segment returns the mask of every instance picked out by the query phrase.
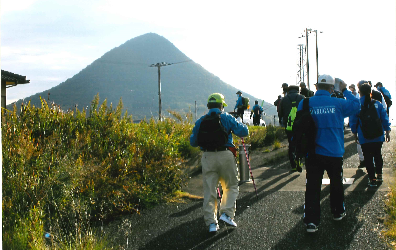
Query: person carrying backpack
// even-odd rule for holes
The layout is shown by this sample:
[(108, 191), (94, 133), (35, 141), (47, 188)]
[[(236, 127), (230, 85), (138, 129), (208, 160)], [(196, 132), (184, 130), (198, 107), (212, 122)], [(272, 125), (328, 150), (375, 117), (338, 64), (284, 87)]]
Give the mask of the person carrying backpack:
[(392, 100), (391, 100), (392, 98), (390, 92), (385, 88), (381, 82), (376, 82), (378, 83), (374, 86), (378, 89), (377, 90), (381, 92), (385, 100), (387, 107), (387, 113), (389, 117), (389, 109), (392, 104)]
[(237, 110), (237, 117), (241, 117), (243, 123), (243, 118), (244, 110), (248, 107), (245, 107), (244, 102), (243, 103), (244, 98), (241, 91), (239, 91), (235, 94), (237, 94), (238, 98), (236, 102), (236, 104), (234, 108), (234, 113), (236, 108)]
[[(382, 182), (382, 175), (383, 161), (381, 151), (382, 145), (385, 140), (388, 142), (390, 141), (390, 125), (389, 118), (386, 112), (383, 108), (380, 102), (371, 98), (371, 94), (372, 92), (371, 87), (366, 81), (362, 81), (358, 84), (360, 95), (361, 111), (352, 116), (350, 121), (352, 133), (355, 135), (355, 140), (358, 140), (362, 148), (364, 160), (369, 179), (368, 182), (369, 187), (376, 187), (378, 182)], [(384, 138), (384, 130), (386, 134)], [(375, 163), (375, 168), (374, 166), (373, 159)]]
[(297, 108), (301, 100), (303, 100), (305, 96), (298, 94), (299, 88), (298, 86), (289, 85), (287, 95), (283, 98), (280, 104), (280, 109), (279, 114), (282, 118), (286, 133), (288, 138), (289, 148), (288, 154), (292, 172), (293, 171), (301, 171), (300, 166), (296, 165), (294, 154), (295, 149), (294, 144), (292, 140), (292, 128), (297, 111)]
[(262, 107), (259, 105), (257, 100), (256, 100), (251, 112), (251, 113), (250, 117), (251, 119), (253, 114), (253, 122), (254, 126), (259, 126), (260, 124), (260, 118), (263, 111)]
[(238, 182), (238, 173), (235, 159), (236, 155), (235, 145), (233, 143), (232, 133), (240, 137), (246, 137), (249, 133), (247, 126), (241, 122), (241, 118), (236, 118), (222, 110), (227, 106), (222, 94), (218, 93), (214, 93), (209, 96), (207, 106), (209, 110), (208, 114), (203, 116), (197, 120), (190, 136), (190, 145), (194, 147), (200, 146), (200, 148), (203, 152), (201, 160), (202, 166), (203, 185), (204, 193), (203, 211), (205, 224), (209, 227), (209, 232), (214, 233), (219, 229), (217, 217), (217, 211), (216, 201), (217, 197), (216, 190), (217, 185), (220, 181), (223, 191), (222, 199), (220, 205), (220, 220), (234, 227), (238, 226), (234, 220), (236, 205), (236, 200), (239, 193)]
[[(331, 94), (334, 90), (335, 79), (329, 75), (320, 75), (316, 84), (317, 91), (313, 97), (309, 98), (309, 109), (316, 128), (315, 143), (314, 153), (308, 153), (308, 157), (309, 161), (306, 161), (306, 186), (304, 212), (303, 222), (306, 224), (308, 233), (317, 232), (320, 221), (320, 196), (323, 176), (325, 169), (330, 179), (330, 205), (334, 220), (339, 221), (346, 215), (344, 201), (343, 178), (343, 156), (345, 151), (344, 146), (344, 118), (352, 115), (358, 112), (360, 107), (359, 99), (355, 98), (350, 91), (346, 89), (346, 85), (344, 81), (340, 80), (340, 89), (346, 100), (342, 98), (332, 98)], [(300, 102), (298, 108), (298, 112), (302, 111), (304, 102)]]
[(307, 88), (305, 83), (303, 82), (301, 82), (300, 85), (301, 91), (300, 89), (300, 94), (304, 96), (305, 97), (310, 97), (314, 95), (314, 92), (310, 90)]

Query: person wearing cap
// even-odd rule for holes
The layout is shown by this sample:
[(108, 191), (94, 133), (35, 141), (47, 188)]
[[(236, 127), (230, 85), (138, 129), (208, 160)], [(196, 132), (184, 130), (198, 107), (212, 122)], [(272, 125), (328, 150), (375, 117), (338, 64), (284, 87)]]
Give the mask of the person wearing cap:
[[(360, 100), (361, 106), (361, 110), (368, 110), (371, 105), (375, 107), (377, 114), (381, 121), (382, 127), (382, 134), (376, 138), (372, 139), (368, 139), (364, 137), (361, 126), (362, 126), (362, 123), (358, 113), (352, 116), (350, 120), (352, 133), (355, 135), (355, 141), (359, 141), (359, 143), (363, 152), (364, 160), (369, 179), (368, 183), (369, 187), (377, 187), (377, 182), (382, 182), (382, 175), (383, 161), (381, 151), (382, 145), (385, 140), (384, 131), (386, 132), (386, 141), (389, 142), (390, 140), (390, 124), (388, 116), (385, 109), (383, 109), (382, 104), (378, 101), (372, 98), (372, 94), (371, 87), (367, 82), (362, 81), (358, 84), (361, 97)], [(373, 162), (375, 162), (375, 168)], [(372, 99), (374, 101), (372, 104)]]
[(385, 100), (387, 106), (386, 108), (388, 116), (389, 116), (389, 109), (392, 104), (391, 98), (392, 99), (390, 92), (385, 88), (381, 82), (377, 82), (377, 84), (375, 86), (378, 91), (382, 94)]
[(250, 118), (252, 118), (252, 114), (253, 116), (253, 125), (255, 126), (259, 126), (260, 124), (260, 119), (261, 115), (263, 112), (263, 110), (261, 106), (259, 105), (257, 100), (255, 100), (255, 104), (252, 109), (251, 112)]
[(307, 88), (305, 83), (303, 82), (301, 82), (300, 85), (301, 91), (300, 89), (300, 94), (304, 96), (305, 97), (310, 97), (314, 95), (314, 92), (310, 90)]
[(236, 104), (234, 108), (234, 113), (236, 108), (237, 112), (237, 117), (241, 117), (243, 123), (243, 116), (245, 108), (244, 110), (243, 106), (243, 102), (242, 93), (243, 92), (239, 91), (235, 94), (237, 94), (238, 98), (236, 102)]
[[(220, 114), (220, 121), (228, 135), (228, 141), (222, 147), (210, 150), (200, 147), (203, 152), (201, 160), (202, 166), (202, 172), (204, 195), (203, 209), (205, 225), (209, 227), (209, 232), (215, 232), (219, 229), (217, 215), (217, 200), (216, 187), (220, 180), (223, 191), (222, 199), (220, 205), (220, 220), (234, 227), (238, 226), (234, 220), (236, 208), (236, 200), (239, 194), (237, 165), (234, 156), (236, 155), (235, 146), (233, 143), (232, 133), (240, 137), (246, 137), (249, 133), (247, 126), (241, 122), (241, 117), (237, 119), (223, 110), (227, 105), (222, 94), (218, 93), (214, 93), (209, 96), (207, 106), (209, 110), (207, 115)], [(205, 116), (197, 120), (190, 136), (190, 145), (194, 147), (198, 147), (198, 138), (201, 124)]]
[(282, 120), (282, 116), (281, 118), (279, 111), (280, 109), (280, 105), (282, 98), (282, 97), (283, 96), (279, 95), (277, 100), (274, 103), (274, 107), (275, 105), (277, 110), (279, 122), (280, 126), (283, 126)]
[(283, 83), (282, 86), (283, 91), (283, 95), (286, 96), (288, 91), (288, 84), (287, 83)]
[(300, 101), (304, 99), (304, 96), (299, 94), (299, 88), (300, 87), (292, 85), (288, 87), (288, 91), (287, 95), (283, 98), (280, 104), (279, 116), (282, 117), (283, 124), (288, 140), (289, 145), (288, 152), (289, 159), (292, 171), (296, 171), (299, 170), (301, 173), (301, 169), (296, 168), (301, 166), (297, 166), (295, 161), (293, 152), (295, 152), (295, 148), (294, 143), (291, 139), (292, 139), (293, 134), (291, 129), (294, 121), (288, 121), (289, 115), (293, 107), (298, 107)]
[(349, 87), (349, 89), (356, 98), (360, 98), (359, 95), (359, 94), (356, 90), (355, 84), (351, 84)]
[[(346, 215), (344, 201), (343, 178), (343, 156), (345, 152), (344, 145), (344, 118), (356, 114), (360, 108), (360, 104), (359, 99), (355, 98), (350, 91), (346, 89), (346, 85), (344, 81), (340, 80), (340, 90), (347, 99), (339, 98), (332, 98), (331, 94), (334, 90), (335, 79), (329, 75), (320, 75), (316, 86), (317, 90), (314, 96), (309, 99), (309, 109), (316, 126), (315, 154), (312, 155), (308, 154), (306, 164), (306, 186), (304, 212), (304, 222), (307, 226), (307, 232), (312, 233), (317, 231), (320, 220), (320, 197), (323, 174), (325, 170), (330, 179), (330, 205), (334, 220), (339, 221)], [(298, 110), (303, 110), (303, 102), (299, 103)]]

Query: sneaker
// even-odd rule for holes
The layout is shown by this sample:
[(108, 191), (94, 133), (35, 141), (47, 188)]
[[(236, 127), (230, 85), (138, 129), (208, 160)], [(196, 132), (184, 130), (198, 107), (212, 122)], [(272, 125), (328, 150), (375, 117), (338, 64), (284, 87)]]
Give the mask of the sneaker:
[(307, 226), (307, 232), (310, 233), (314, 233), (314, 232), (318, 231), (318, 226), (317, 226), (313, 223), (309, 223)]
[(339, 221), (343, 219), (346, 215), (346, 212), (344, 212), (340, 214), (334, 214), (333, 217), (334, 220)]
[(227, 215), (224, 212), (220, 217), (219, 219), (223, 221), (229, 225), (235, 227), (237, 227), (237, 225), (232, 218)]
[(210, 233), (214, 233), (218, 231), (216, 230), (219, 230), (219, 225), (215, 223), (211, 223), (209, 226), (209, 231)]
[(369, 178), (368, 186), (371, 187), (377, 187), (376, 179), (372, 179), (371, 181)]
[(377, 180), (376, 178), (377, 182), (383, 182), (383, 178), (382, 174), (377, 174)]
[(364, 161), (360, 161), (360, 166), (359, 164), (358, 168), (365, 168), (365, 162)]

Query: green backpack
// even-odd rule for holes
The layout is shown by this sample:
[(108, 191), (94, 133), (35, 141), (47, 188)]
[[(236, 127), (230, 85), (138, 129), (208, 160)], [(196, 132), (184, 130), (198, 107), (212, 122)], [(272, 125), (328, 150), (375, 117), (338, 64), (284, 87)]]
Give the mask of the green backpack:
[(249, 109), (249, 101), (250, 101), (248, 97), (242, 97), (242, 104), (243, 102), (242, 107), (244, 109)]
[[(292, 108), (289, 114), (287, 119), (287, 123), (286, 130), (288, 131), (292, 131), (294, 121), (296, 117), (297, 111), (297, 102), (296, 100), (292, 101), (291, 101), (290, 97), (287, 96), (291, 102), (292, 104)], [(297, 99), (297, 97), (295, 98)]]

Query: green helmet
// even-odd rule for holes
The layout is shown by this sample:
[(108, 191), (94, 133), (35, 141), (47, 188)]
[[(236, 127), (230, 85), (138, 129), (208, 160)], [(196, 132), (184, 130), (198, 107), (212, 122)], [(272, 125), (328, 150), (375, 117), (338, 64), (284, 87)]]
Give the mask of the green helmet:
[(227, 105), (224, 100), (224, 96), (222, 94), (218, 93), (214, 93), (210, 95), (208, 99), (208, 103), (219, 103), (223, 105), (225, 108)]

